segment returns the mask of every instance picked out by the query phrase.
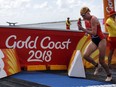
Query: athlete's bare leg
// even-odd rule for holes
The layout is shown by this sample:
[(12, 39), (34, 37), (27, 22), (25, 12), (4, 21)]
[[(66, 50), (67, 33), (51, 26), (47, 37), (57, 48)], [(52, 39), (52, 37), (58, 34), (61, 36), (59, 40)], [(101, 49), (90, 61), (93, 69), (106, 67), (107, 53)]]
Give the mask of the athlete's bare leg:
[(86, 48), (84, 54), (83, 55), (84, 59), (85, 59), (89, 62), (93, 64), (95, 66), (99, 64), (95, 62), (90, 56), (97, 48), (97, 46), (91, 41)]
[(105, 59), (106, 47), (106, 40), (104, 39), (102, 40), (101, 40), (98, 47), (99, 51), (99, 62), (105, 70), (107, 74), (107, 75), (111, 75), (111, 73), (110, 73), (108, 65), (105, 63)]
[(108, 58), (108, 65), (110, 68), (112, 58), (114, 51), (114, 49), (110, 50), (110, 52)]

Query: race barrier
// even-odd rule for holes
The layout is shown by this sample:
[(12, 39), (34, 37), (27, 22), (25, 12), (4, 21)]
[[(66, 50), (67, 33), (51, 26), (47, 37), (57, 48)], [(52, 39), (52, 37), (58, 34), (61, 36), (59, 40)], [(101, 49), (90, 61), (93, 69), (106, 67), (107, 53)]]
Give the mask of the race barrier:
[(24, 28), (14, 27), (0, 27), (0, 38), (1, 36), (0, 44), (0, 48), (11, 49), (9, 48), (16, 49), (19, 59), (21, 67), (22, 68), (29, 70), (48, 70), (48, 69), (53, 70), (67, 70), (69, 62), (73, 52), (75, 49), (79, 40), (83, 37), (84, 33), (82, 32), (69, 31), (63, 30), (59, 30), (35, 29)]
[(68, 72), (68, 76), (73, 77), (81, 77), (85, 78), (86, 77), (83, 63), (81, 54), (80, 50), (75, 50), (71, 58), (69, 65)]
[(7, 77), (7, 76), (15, 74), (21, 71), (21, 69), (17, 54), (16, 55), (16, 50), (12, 49), (0, 49), (0, 78)]
[[(0, 48), (3, 49), (15, 49), (20, 63), (21, 68), (25, 68), (24, 69), (33, 71), (34, 70), (67, 70), (69, 66), (69, 63), (73, 54), (74, 50), (80, 50), (82, 56), (83, 58), (83, 53), (85, 48), (90, 41), (90, 37), (89, 36), (85, 36), (85, 33), (80, 31), (57, 30), (39, 29), (34, 29), (15, 27), (0, 27), (0, 38), (1, 36), (0, 44)], [(99, 53), (98, 49), (97, 51), (90, 56), (93, 58), (97, 61), (98, 61)], [(93, 66), (82, 58), (84, 65), (84, 67), (89, 68), (93, 67)], [(113, 56), (113, 64), (116, 63), (116, 51), (115, 54)], [(106, 58), (106, 63), (107, 61), (107, 56), (109, 52), (109, 48), (107, 45)], [(107, 37), (107, 34), (106, 35)]]

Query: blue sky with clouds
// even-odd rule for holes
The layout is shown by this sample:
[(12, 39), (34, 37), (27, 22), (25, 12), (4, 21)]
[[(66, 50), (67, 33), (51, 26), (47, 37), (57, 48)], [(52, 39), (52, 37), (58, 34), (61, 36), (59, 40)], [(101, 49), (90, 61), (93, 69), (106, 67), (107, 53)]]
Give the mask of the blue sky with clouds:
[[(18, 24), (29, 24), (36, 23), (47, 22), (62, 21), (66, 20), (67, 17), (70, 17), (70, 19), (75, 20), (79, 18), (80, 16), (79, 11), (80, 13), (80, 8), (84, 6), (88, 6), (91, 10), (91, 14), (92, 14), (98, 17), (98, 18), (102, 18), (104, 17), (103, 10), (103, 0), (0, 0), (0, 25), (9, 25), (5, 22), (18, 22)], [(116, 0), (114, 0), (115, 4), (116, 5)], [(116, 10), (116, 6), (115, 7)]]

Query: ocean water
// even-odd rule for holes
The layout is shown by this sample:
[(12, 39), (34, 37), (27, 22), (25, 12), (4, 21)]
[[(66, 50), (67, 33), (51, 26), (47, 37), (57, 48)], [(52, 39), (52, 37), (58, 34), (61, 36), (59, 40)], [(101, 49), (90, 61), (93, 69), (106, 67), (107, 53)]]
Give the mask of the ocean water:
[[(18, 25), (16, 26), (21, 27), (33, 28), (37, 28), (35, 29), (40, 28), (52, 29), (61, 30), (66, 30), (65, 21), (60, 21), (58, 22), (52, 22), (40, 23), (30, 24)], [(74, 31), (78, 31), (77, 22), (77, 20), (71, 20), (71, 23), (70, 30)], [(105, 32), (104, 23), (103, 25), (103, 20), (101, 19), (99, 19), (101, 26), (102, 31)], [(85, 28), (84, 22), (85, 21), (82, 21), (82, 24)]]

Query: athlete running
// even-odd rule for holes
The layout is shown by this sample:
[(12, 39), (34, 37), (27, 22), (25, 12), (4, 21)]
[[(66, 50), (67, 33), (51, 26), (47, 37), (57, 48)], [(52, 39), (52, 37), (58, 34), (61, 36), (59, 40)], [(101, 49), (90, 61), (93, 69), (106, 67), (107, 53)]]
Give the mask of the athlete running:
[[(86, 29), (81, 26), (78, 24), (78, 28), (86, 33), (90, 34), (91, 38), (91, 41), (86, 48), (84, 53), (83, 56), (86, 60), (94, 65), (96, 69), (95, 70), (94, 75), (98, 74), (99, 70), (100, 70), (101, 66), (105, 69), (107, 75), (107, 79), (106, 77), (105, 81), (111, 81), (112, 79), (111, 73), (110, 73), (108, 65), (105, 63), (105, 58), (106, 44), (106, 40), (104, 34), (102, 33), (100, 24), (97, 18), (94, 16), (90, 14), (90, 9), (88, 7), (84, 7), (80, 10), (80, 14), (83, 18), (85, 20), (89, 21), (91, 27), (90, 29)], [(99, 50), (99, 63), (95, 62), (90, 56), (95, 50), (99, 49), (97, 50)]]

